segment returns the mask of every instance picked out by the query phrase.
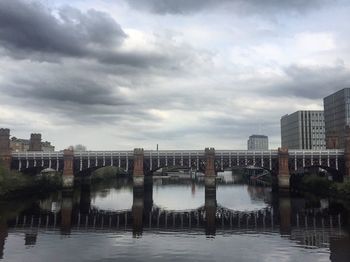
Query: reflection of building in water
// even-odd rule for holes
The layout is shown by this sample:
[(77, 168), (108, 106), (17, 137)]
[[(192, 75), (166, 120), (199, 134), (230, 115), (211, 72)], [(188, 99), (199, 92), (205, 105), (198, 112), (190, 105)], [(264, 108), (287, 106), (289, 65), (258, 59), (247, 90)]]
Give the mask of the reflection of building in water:
[(262, 200), (266, 203), (270, 203), (271, 201), (271, 189), (266, 187), (259, 187), (248, 185), (247, 187), (247, 191), (249, 195), (251, 200)]

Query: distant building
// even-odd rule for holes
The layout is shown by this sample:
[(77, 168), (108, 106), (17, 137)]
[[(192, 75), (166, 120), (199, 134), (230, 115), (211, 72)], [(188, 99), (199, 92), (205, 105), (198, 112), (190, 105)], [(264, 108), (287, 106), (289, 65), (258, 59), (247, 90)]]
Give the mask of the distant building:
[(281, 141), (282, 147), (286, 147), (290, 149), (311, 149), (320, 150), (325, 149), (325, 130), (324, 115), (323, 111), (318, 111), (315, 110), (311, 111), (298, 111), (291, 114), (287, 114), (281, 118)]
[[(14, 137), (12, 137), (10, 141), (10, 147), (13, 152), (23, 152), (30, 151), (30, 139), (21, 139)], [(51, 142), (45, 141), (46, 142), (41, 142), (41, 151), (46, 152), (54, 152), (55, 150), (55, 148), (52, 144), (51, 146)]]
[(25, 152), (29, 150), (30, 139), (19, 139), (15, 137), (12, 137), (10, 143), (10, 147), (13, 152)]
[(336, 148), (345, 148), (345, 127), (350, 124), (350, 88), (344, 88), (324, 98), (324, 106), (325, 128), (326, 140), (327, 144), (327, 148), (333, 149)]
[(268, 136), (262, 135), (251, 135), (248, 140), (247, 145), (248, 146), (248, 150), (268, 150)]

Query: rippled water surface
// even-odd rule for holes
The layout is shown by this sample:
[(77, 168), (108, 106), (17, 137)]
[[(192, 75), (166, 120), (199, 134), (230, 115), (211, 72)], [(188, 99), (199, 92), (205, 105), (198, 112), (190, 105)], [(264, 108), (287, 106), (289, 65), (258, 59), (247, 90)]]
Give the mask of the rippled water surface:
[(142, 188), (134, 188), (131, 182), (124, 180), (117, 180), (102, 184), (86, 184), (79, 186), (72, 192), (59, 192), (43, 199), (25, 199), (1, 203), (0, 208), (0, 255), (3, 261), (236, 261), (350, 261), (350, 242), (347, 226), (349, 219), (348, 213), (342, 204), (332, 202), (325, 199), (308, 199), (286, 196), (277, 196), (271, 193), (269, 188), (248, 185), (228, 184), (218, 184), (214, 187), (205, 187), (203, 182), (156, 180)]

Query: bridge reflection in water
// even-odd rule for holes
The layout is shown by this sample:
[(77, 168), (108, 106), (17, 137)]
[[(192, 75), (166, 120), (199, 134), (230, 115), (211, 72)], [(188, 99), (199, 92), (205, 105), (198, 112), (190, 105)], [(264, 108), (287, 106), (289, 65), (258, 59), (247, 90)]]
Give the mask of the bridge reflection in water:
[[(184, 234), (201, 234), (205, 233), (208, 238), (213, 238), (219, 234), (279, 234), (282, 238), (286, 238), (291, 240), (301, 247), (322, 248), (330, 248), (332, 261), (343, 261), (342, 258), (350, 256), (350, 250), (344, 247), (350, 243), (349, 237), (343, 228), (348, 222), (348, 215), (341, 212), (333, 211), (328, 208), (305, 208), (305, 200), (292, 198), (286, 195), (276, 197), (272, 197), (271, 204), (259, 210), (248, 211), (234, 210), (217, 204), (217, 185), (205, 185), (205, 195), (204, 204), (196, 209), (184, 210), (171, 210), (162, 208), (153, 202), (153, 186), (152, 181), (145, 181), (144, 186), (133, 186), (133, 199), (131, 209), (121, 210), (103, 210), (92, 205), (92, 191), (90, 185), (83, 184), (80, 191), (63, 191), (59, 209), (52, 211), (47, 211), (34, 209), (29, 212), (23, 212), (19, 215), (8, 220), (0, 220), (0, 257), (2, 257), (6, 239), (10, 233), (23, 233), (25, 245), (32, 246), (36, 244), (38, 233), (43, 232), (58, 231), (64, 236), (79, 232), (81, 234), (95, 232), (111, 232), (126, 231), (136, 238), (140, 238), (149, 232), (180, 232)], [(248, 187), (250, 195), (256, 190), (256, 196), (262, 192), (258, 188)]]

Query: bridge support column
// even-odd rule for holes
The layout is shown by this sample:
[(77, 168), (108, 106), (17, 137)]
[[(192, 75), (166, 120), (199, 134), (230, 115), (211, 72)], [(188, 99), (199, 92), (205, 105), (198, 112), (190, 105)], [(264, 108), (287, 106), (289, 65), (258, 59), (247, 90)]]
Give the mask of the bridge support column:
[(65, 234), (70, 234), (71, 230), (72, 218), (73, 198), (72, 192), (70, 191), (63, 191), (62, 197), (61, 212), (61, 233), (67, 235)]
[(215, 149), (213, 148), (206, 148), (205, 151), (206, 164), (205, 169), (205, 185), (208, 186), (216, 186), (216, 182), (215, 163)]
[(290, 185), (290, 181), (289, 162), (289, 157), (288, 148), (279, 148), (278, 151), (278, 185), (280, 189), (289, 189)]
[(282, 194), (279, 198), (279, 207), (280, 227), (280, 234), (283, 235), (290, 235), (291, 233), (291, 224), (292, 208), (291, 199), (289, 193), (288, 195), (289, 192), (285, 194)]
[(138, 237), (142, 235), (143, 227), (143, 223), (144, 203), (144, 195), (143, 188), (138, 187), (134, 187), (133, 190), (133, 203), (132, 207), (133, 227), (133, 235), (134, 237)]
[(1, 128), (0, 131), (0, 164), (5, 168), (9, 170), (11, 167), (11, 160), (12, 160), (10, 144), (10, 130), (8, 129)]
[(216, 234), (216, 213), (217, 209), (216, 192), (216, 187), (214, 186), (210, 186), (206, 185), (205, 188), (205, 202), (206, 222), (206, 235), (213, 236)]
[(144, 162), (144, 149), (142, 148), (135, 148), (134, 151), (134, 164), (133, 175), (134, 187), (137, 186), (143, 186), (144, 184), (144, 170), (143, 166)]
[(68, 188), (73, 186), (74, 184), (74, 174), (73, 170), (74, 154), (73, 150), (67, 149), (65, 150), (64, 151), (64, 166), (62, 180), (63, 178), (63, 187), (64, 187)]

